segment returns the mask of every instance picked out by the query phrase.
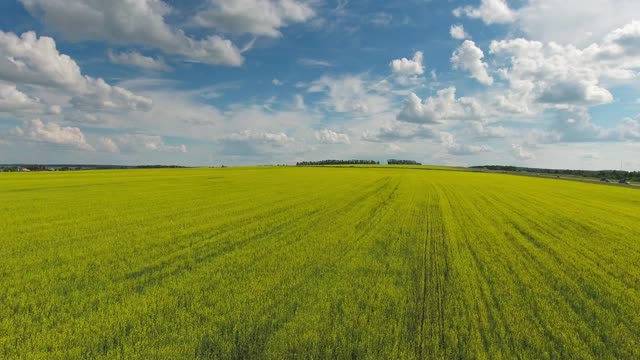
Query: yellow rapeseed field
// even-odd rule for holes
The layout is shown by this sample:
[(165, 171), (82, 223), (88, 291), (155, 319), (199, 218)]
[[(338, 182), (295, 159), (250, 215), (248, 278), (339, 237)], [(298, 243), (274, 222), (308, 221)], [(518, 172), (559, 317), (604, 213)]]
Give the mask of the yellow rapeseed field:
[(640, 359), (640, 191), (631, 188), (495, 174), (415, 168), (370, 167), (320, 168), (263, 167), (253, 168), (143, 170), (0, 174), (0, 358), (51, 359), (107, 358), (146, 359), (207, 358), (237, 359), (286, 358), (342, 359), (365, 358), (388, 359)]

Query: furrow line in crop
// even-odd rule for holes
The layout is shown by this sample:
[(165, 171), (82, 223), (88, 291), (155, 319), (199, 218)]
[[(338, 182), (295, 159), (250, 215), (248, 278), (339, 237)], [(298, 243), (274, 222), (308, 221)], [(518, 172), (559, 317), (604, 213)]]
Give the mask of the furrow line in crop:
[[(297, 282), (290, 278), (286, 280), (283, 278), (282, 280), (286, 282), (280, 283), (280, 286), (284, 285), (288, 286), (283, 289), (288, 289), (288, 287)], [(352, 204), (347, 204), (347, 208), (358, 210), (361, 208), (356, 206), (357, 202), (353, 202)], [(271, 294), (273, 295), (267, 296), (265, 294), (265, 298), (272, 299), (276, 299), (281, 298), (275, 294)], [(269, 277), (271, 282), (275, 281), (277, 277), (277, 274), (273, 273)], [(287, 252), (292, 253), (290, 252), (296, 253), (295, 249), (289, 247)], [(264, 260), (273, 261), (270, 259), (274, 259), (274, 257), (263, 257)], [(253, 309), (252, 312), (253, 314), (258, 315), (257, 309)], [(276, 284), (272, 291), (276, 291), (275, 289), (281, 288)], [(314, 226), (323, 226), (322, 222), (317, 224), (314, 224)], [(277, 243), (272, 242), (270, 246), (276, 246)], [(380, 189), (374, 189), (373, 193), (378, 192)], [(244, 271), (250, 270), (245, 266), (242, 267), (246, 270)], [(290, 292), (282, 290), (277, 290), (279, 292)], [(330, 221), (330, 219), (327, 219), (323, 221)], [(306, 225), (301, 224), (301, 228)], [(241, 256), (238, 252), (237, 257)], [(281, 305), (283, 303), (277, 302), (277, 303)], [(301, 280), (303, 285), (305, 282)], [(235, 265), (240, 267), (240, 264)], [(282, 237), (286, 239), (285, 235)], [(252, 266), (258, 266), (256, 264)]]
[[(572, 272), (558, 266), (558, 262), (563, 260), (557, 255), (550, 254), (548, 251), (540, 250), (540, 242), (522, 229), (523, 223), (519, 220), (515, 220), (513, 212), (503, 214), (506, 219), (510, 219), (511, 225), (516, 224), (514, 228), (516, 236), (511, 236), (511, 233), (506, 233), (512, 240), (518, 240), (513, 244), (519, 244), (519, 239), (523, 239), (534, 247), (520, 247), (521, 253), (531, 258), (529, 259), (539, 265), (531, 269), (539, 278), (543, 279), (550, 278), (551, 281), (545, 281), (546, 284), (551, 285), (549, 289), (555, 298), (563, 298), (563, 302), (574, 315), (584, 319), (585, 311), (590, 314), (597, 314), (587, 305), (592, 301), (597, 301), (602, 309), (611, 309), (611, 306), (602, 303), (603, 298), (596, 298), (588, 295), (590, 292), (585, 292), (584, 286), (591, 282), (578, 282), (572, 278)], [(599, 325), (588, 322), (584, 322), (591, 325), (587, 328), (583, 327), (573, 329), (579, 333), (582, 340), (586, 343), (592, 343), (594, 339), (598, 339), (603, 344), (608, 342), (604, 337), (607, 326), (602, 322), (604, 318), (600, 317), (600, 320), (596, 320)], [(577, 288), (582, 291), (574, 291), (569, 294), (566, 289), (567, 286), (571, 288)], [(549, 338), (555, 338), (554, 334), (547, 330), (546, 335)], [(633, 326), (627, 325), (627, 331), (633, 331)], [(551, 256), (556, 261), (548, 261), (547, 256)], [(543, 229), (545, 225), (540, 225), (535, 229)], [(558, 339), (556, 343), (560, 344), (563, 340)], [(589, 329), (587, 335), (584, 331)], [(537, 297), (543, 300), (544, 297)]]

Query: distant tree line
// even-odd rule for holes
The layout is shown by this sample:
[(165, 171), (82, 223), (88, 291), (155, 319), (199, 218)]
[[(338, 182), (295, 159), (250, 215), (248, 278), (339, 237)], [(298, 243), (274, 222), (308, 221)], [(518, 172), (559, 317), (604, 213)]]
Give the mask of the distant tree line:
[[(0, 166), (0, 172), (12, 172), (31, 171), (35, 172), (40, 171), (51, 171), (55, 170), (52, 168), (44, 165), (3, 165), (5, 166)], [(56, 170), (62, 170), (60, 169), (55, 169)]]
[(188, 168), (184, 166), (172, 165), (137, 165), (139, 166), (134, 166), (130, 168), (143, 169), (154, 169), (173, 168)]
[(378, 165), (380, 161), (368, 160), (322, 160), (320, 161), (307, 161), (297, 162), (295, 166), (308, 166), (329, 165)]
[(141, 165), (137, 166), (115, 165), (45, 165), (23, 164), (13, 164), (11, 165), (0, 165), (0, 172), (18, 172), (26, 170), (33, 172), (50, 171), (67, 171), (90, 170), (100, 170), (123, 169), (144, 169), (167, 168), (184, 168), (184, 166), (170, 165)]
[(470, 168), (500, 171), (523, 172), (531, 173), (578, 176), (582, 177), (599, 178), (603, 178), (619, 180), (623, 179), (640, 181), (640, 171), (632, 171), (634, 172), (619, 170), (585, 170), (553, 169), (533, 168), (510, 166), (484, 165), (482, 166), (474, 166)]
[(387, 164), (392, 165), (422, 165), (422, 164), (416, 161), (412, 160), (403, 160), (393, 159), (389, 159), (388, 161), (387, 159)]

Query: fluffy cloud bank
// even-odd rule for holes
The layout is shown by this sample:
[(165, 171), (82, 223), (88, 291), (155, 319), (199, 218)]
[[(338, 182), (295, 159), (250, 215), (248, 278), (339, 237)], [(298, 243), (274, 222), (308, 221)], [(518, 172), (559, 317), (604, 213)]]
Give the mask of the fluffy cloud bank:
[(264, 157), (275, 153), (279, 154), (286, 153), (290, 154), (300, 148), (301, 145), (294, 138), (283, 132), (273, 132), (250, 129), (233, 133), (229, 135), (225, 136), (220, 139), (221, 149), (221, 153), (226, 155), (237, 156)]
[(134, 94), (126, 89), (108, 84), (103, 79), (82, 75), (80, 68), (74, 60), (68, 56), (58, 52), (55, 41), (49, 37), (39, 37), (33, 32), (27, 32), (19, 36), (13, 33), (0, 32), (0, 80), (4, 80), (12, 83), (34, 85), (62, 90), (72, 96), (72, 103), (80, 105), (89, 105), (92, 109), (115, 110), (119, 109), (134, 110), (149, 110), (153, 104), (151, 99)]
[(187, 153), (188, 151), (186, 145), (169, 145), (164, 142), (161, 136), (134, 134), (126, 134), (111, 138), (106, 138), (106, 137), (99, 139), (99, 150), (115, 153), (120, 152), (136, 152), (147, 151), (173, 153)]
[(328, 129), (323, 129), (314, 133), (315, 137), (320, 143), (327, 144), (351, 144), (350, 138), (347, 134), (339, 133), (335, 131)]
[(552, 43), (546, 44), (521, 38), (509, 40), (493, 41), (490, 47), (490, 52), (499, 59), (506, 60), (506, 66), (499, 70), (502, 76), (513, 84), (530, 84), (532, 97), (539, 102), (552, 104), (594, 105), (611, 103), (614, 97), (602, 83), (617, 81), (630, 81), (638, 76), (634, 69), (640, 65), (640, 55), (634, 53), (633, 39), (640, 39), (640, 35), (633, 34), (634, 22), (611, 33), (603, 43), (591, 45), (584, 49)]
[(633, 0), (535, 0), (527, 2), (517, 10), (517, 26), (531, 39), (545, 41), (552, 41), (563, 44), (573, 44), (577, 46), (585, 46), (598, 41), (611, 30), (638, 19), (640, 12), (640, 2)]
[(341, 113), (352, 113), (356, 115), (362, 115), (379, 113), (389, 109), (390, 99), (384, 94), (385, 90), (378, 88), (379, 82), (373, 81), (369, 79), (363, 73), (358, 75), (348, 75), (339, 77), (323, 76), (309, 85), (307, 91), (311, 93), (322, 93), (327, 97), (323, 100), (323, 104), (330, 110)]
[(20, 0), (29, 13), (71, 40), (98, 40), (121, 44), (141, 45), (161, 50), (168, 54), (181, 56), (191, 61), (217, 65), (240, 66), (244, 60), (239, 50), (232, 42), (217, 35), (211, 35), (199, 40), (188, 36), (181, 30), (170, 27), (164, 19), (174, 10), (162, 0), (116, 0), (106, 1), (84, 0)]
[(76, 127), (65, 127), (53, 122), (46, 123), (38, 119), (25, 122), (21, 127), (16, 127), (11, 131), (11, 135), (26, 141), (68, 146), (82, 150), (91, 151), (95, 150), (86, 140), (84, 135), (80, 129)]
[(399, 122), (396, 122), (391, 125), (382, 127), (375, 131), (365, 131), (362, 136), (363, 140), (371, 142), (378, 142), (407, 141), (412, 141), (422, 139), (434, 139), (439, 135), (438, 131), (427, 125), (421, 124), (415, 124)]
[(282, 146), (294, 140), (287, 135), (288, 134), (282, 132), (278, 133), (263, 132), (259, 131), (250, 130), (246, 130), (237, 133), (233, 133), (228, 136), (222, 138), (227, 141), (233, 141), (240, 142), (249, 141), (257, 143), (270, 144)]
[[(638, 19), (640, 11), (640, 2), (633, 0), (532, 0), (524, 1), (518, 9), (511, 8), (506, 0), (482, 0), (478, 6), (465, 6), (454, 9), (453, 14), (457, 17), (466, 17), (483, 21), (486, 25), (503, 24), (512, 24), (533, 40), (552, 41), (559, 43), (585, 46), (600, 39), (611, 30)], [(509, 1), (514, 6), (518, 1)]]
[(487, 116), (485, 109), (475, 98), (465, 97), (456, 98), (456, 87), (449, 87), (438, 91), (436, 95), (428, 98), (423, 101), (413, 92), (405, 101), (401, 112), (397, 115), (397, 120), (411, 123), (434, 124), (440, 124), (447, 120), (481, 119)]

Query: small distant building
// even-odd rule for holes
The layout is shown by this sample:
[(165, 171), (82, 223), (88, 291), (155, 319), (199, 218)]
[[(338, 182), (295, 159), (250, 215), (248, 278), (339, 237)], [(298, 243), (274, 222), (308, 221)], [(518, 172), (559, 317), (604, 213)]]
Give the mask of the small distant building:
[(27, 168), (21, 167), (19, 167), (18, 170), (18, 172), (31, 172), (31, 170)]

